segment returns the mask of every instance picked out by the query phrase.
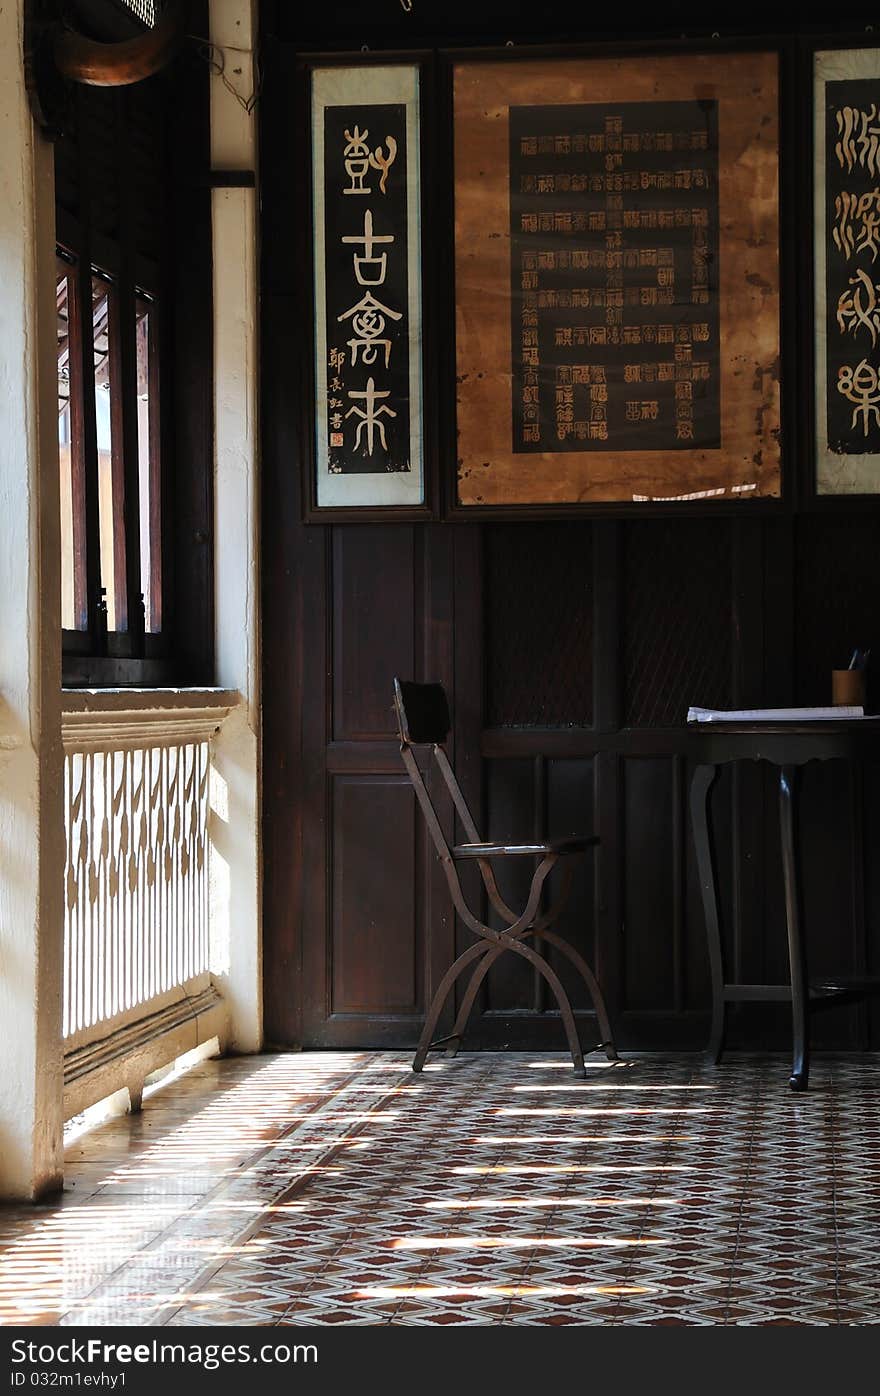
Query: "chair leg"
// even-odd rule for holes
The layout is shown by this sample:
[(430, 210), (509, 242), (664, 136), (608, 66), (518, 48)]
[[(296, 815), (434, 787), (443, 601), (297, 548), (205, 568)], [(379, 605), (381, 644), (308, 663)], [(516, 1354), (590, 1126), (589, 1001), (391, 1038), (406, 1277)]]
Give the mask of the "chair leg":
[(573, 1063), (574, 1075), (581, 1077), (586, 1076), (583, 1056), (572, 1010), (568, 997), (560, 980), (544, 957), (525, 944), (505, 937), (504, 942), (505, 947), (524, 957), (537, 968), (546, 980), (557, 1001), (565, 1030)]
[(447, 1056), (454, 1057), (458, 1051), (479, 990), (489, 970), (505, 947), (490, 944), (485, 947), (485, 956), (482, 962), (476, 966), (472, 974), (463, 1000), (456, 1018), (446, 1051)]
[[(467, 998), (477, 975), (485, 972), (496, 955), (491, 955), (492, 945), (487, 953), (485, 942), (478, 942), (458, 957), (447, 972), (433, 997), (412, 1065), (413, 1071), (417, 1073), (422, 1071), (434, 1032), (445, 1002), (456, 980), (466, 967), (481, 955), (485, 955), (488, 963), (478, 968), (469, 985)], [(546, 960), (531, 948), (505, 936), (498, 946), (498, 954), (502, 948), (511, 950), (525, 958), (544, 976), (557, 1002), (568, 1042), (575, 1075), (585, 1077), (586, 1073), (575, 1021), (568, 997), (560, 980)], [(473, 997), (480, 986), (477, 982)]]
[(476, 943), (458, 957), (446, 972), (432, 999), (412, 1065), (412, 1070), (417, 1073), (422, 1071), (444, 1004), (459, 975), (479, 956), (486, 953), (487, 943), (484, 939)]
[(599, 1045), (605, 1049), (607, 1059), (611, 1061), (618, 1060), (615, 1044), (605, 1001), (597, 980), (588, 965), (579, 952), (555, 932), (545, 929), (541, 933), (545, 939), (555, 946), (570, 960), (582, 977), (592, 1000), (600, 1032), (602, 1036)]
[[(583, 957), (559, 935), (545, 928), (540, 932), (544, 938), (556, 946), (574, 965), (583, 979), (589, 993), (595, 1009), (601, 1037), (598, 1045), (604, 1048), (608, 1060), (615, 1062), (618, 1058), (606, 1005), (599, 984)], [(446, 1051), (447, 1056), (454, 1057), (458, 1051), (479, 990), (491, 967), (506, 947), (502, 946), (489, 946), (483, 962), (474, 969), (452, 1031)]]
[[(448, 1042), (446, 1054), (452, 1058), (457, 1054), (478, 992), (491, 967), (506, 947), (497, 944), (487, 949), (486, 960), (474, 970)], [(573, 872), (571, 861), (567, 860), (563, 867), (561, 887), (557, 899), (535, 924), (516, 933), (517, 937), (545, 932), (544, 927), (552, 923), (564, 909), (571, 886)], [(479, 866), (489, 898), (496, 910), (508, 923), (507, 931), (520, 920), (504, 901), (499, 892), (491, 864), (481, 860)]]

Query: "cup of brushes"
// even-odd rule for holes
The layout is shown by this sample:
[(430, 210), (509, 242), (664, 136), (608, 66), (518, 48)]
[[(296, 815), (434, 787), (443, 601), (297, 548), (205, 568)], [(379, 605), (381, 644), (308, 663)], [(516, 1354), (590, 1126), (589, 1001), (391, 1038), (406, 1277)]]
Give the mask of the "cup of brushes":
[(863, 650), (856, 648), (846, 669), (832, 669), (832, 705), (837, 706), (845, 705), (864, 707), (866, 700), (866, 678), (867, 666), (870, 650)]

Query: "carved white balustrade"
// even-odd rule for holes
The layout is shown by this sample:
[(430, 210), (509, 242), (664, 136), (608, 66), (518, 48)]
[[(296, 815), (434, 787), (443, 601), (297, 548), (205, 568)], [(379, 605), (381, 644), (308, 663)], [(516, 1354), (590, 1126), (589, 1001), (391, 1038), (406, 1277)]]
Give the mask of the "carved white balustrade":
[(231, 708), (233, 695), (210, 691), (171, 709), (145, 706), (157, 702), (156, 694), (66, 694), (64, 715), (66, 859), (62, 1029), (65, 1042), (65, 1102), (67, 1115), (125, 1085), (138, 1097), (146, 1074), (222, 1029), (223, 1004), (211, 978), (211, 737)]

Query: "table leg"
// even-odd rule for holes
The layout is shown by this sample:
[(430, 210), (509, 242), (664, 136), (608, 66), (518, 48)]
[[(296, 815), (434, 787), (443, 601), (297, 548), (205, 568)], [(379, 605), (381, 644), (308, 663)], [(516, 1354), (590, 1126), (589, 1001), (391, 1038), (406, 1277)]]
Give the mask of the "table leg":
[(779, 814), (792, 999), (793, 1062), (790, 1086), (795, 1090), (807, 1090), (809, 1078), (809, 1038), (808, 1034), (809, 994), (806, 950), (800, 920), (800, 905), (796, 834), (796, 800), (799, 771), (797, 766), (784, 765), (780, 768), (779, 787)]
[(711, 1059), (717, 1064), (723, 1051), (725, 1028), (724, 967), (719, 915), (717, 883), (710, 820), (710, 794), (718, 775), (718, 765), (703, 764), (696, 767), (692, 780), (690, 795), (691, 818), (706, 927), (712, 988), (712, 1027), (707, 1052)]

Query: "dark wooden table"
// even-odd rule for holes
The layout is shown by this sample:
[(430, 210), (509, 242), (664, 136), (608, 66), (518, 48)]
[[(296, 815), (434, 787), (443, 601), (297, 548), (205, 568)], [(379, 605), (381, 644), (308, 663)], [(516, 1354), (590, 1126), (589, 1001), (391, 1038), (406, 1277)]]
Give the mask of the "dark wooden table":
[[(713, 1000), (709, 1054), (717, 1063), (723, 1050), (727, 1004), (747, 1001), (792, 1002), (793, 1062), (789, 1085), (796, 1090), (807, 1090), (809, 1078), (809, 1019), (812, 1012), (844, 1003), (858, 1002), (880, 990), (880, 979), (829, 976), (810, 980), (802, 923), (797, 843), (796, 805), (800, 768), (811, 761), (837, 759), (857, 761), (880, 758), (880, 717), (850, 720), (818, 720), (802, 723), (782, 722), (700, 723), (691, 726), (696, 764), (691, 784), (690, 807), (708, 940)], [(722, 764), (740, 760), (766, 761), (779, 768), (779, 813), (790, 973), (789, 985), (733, 984), (726, 981), (720, 929), (710, 794)]]

